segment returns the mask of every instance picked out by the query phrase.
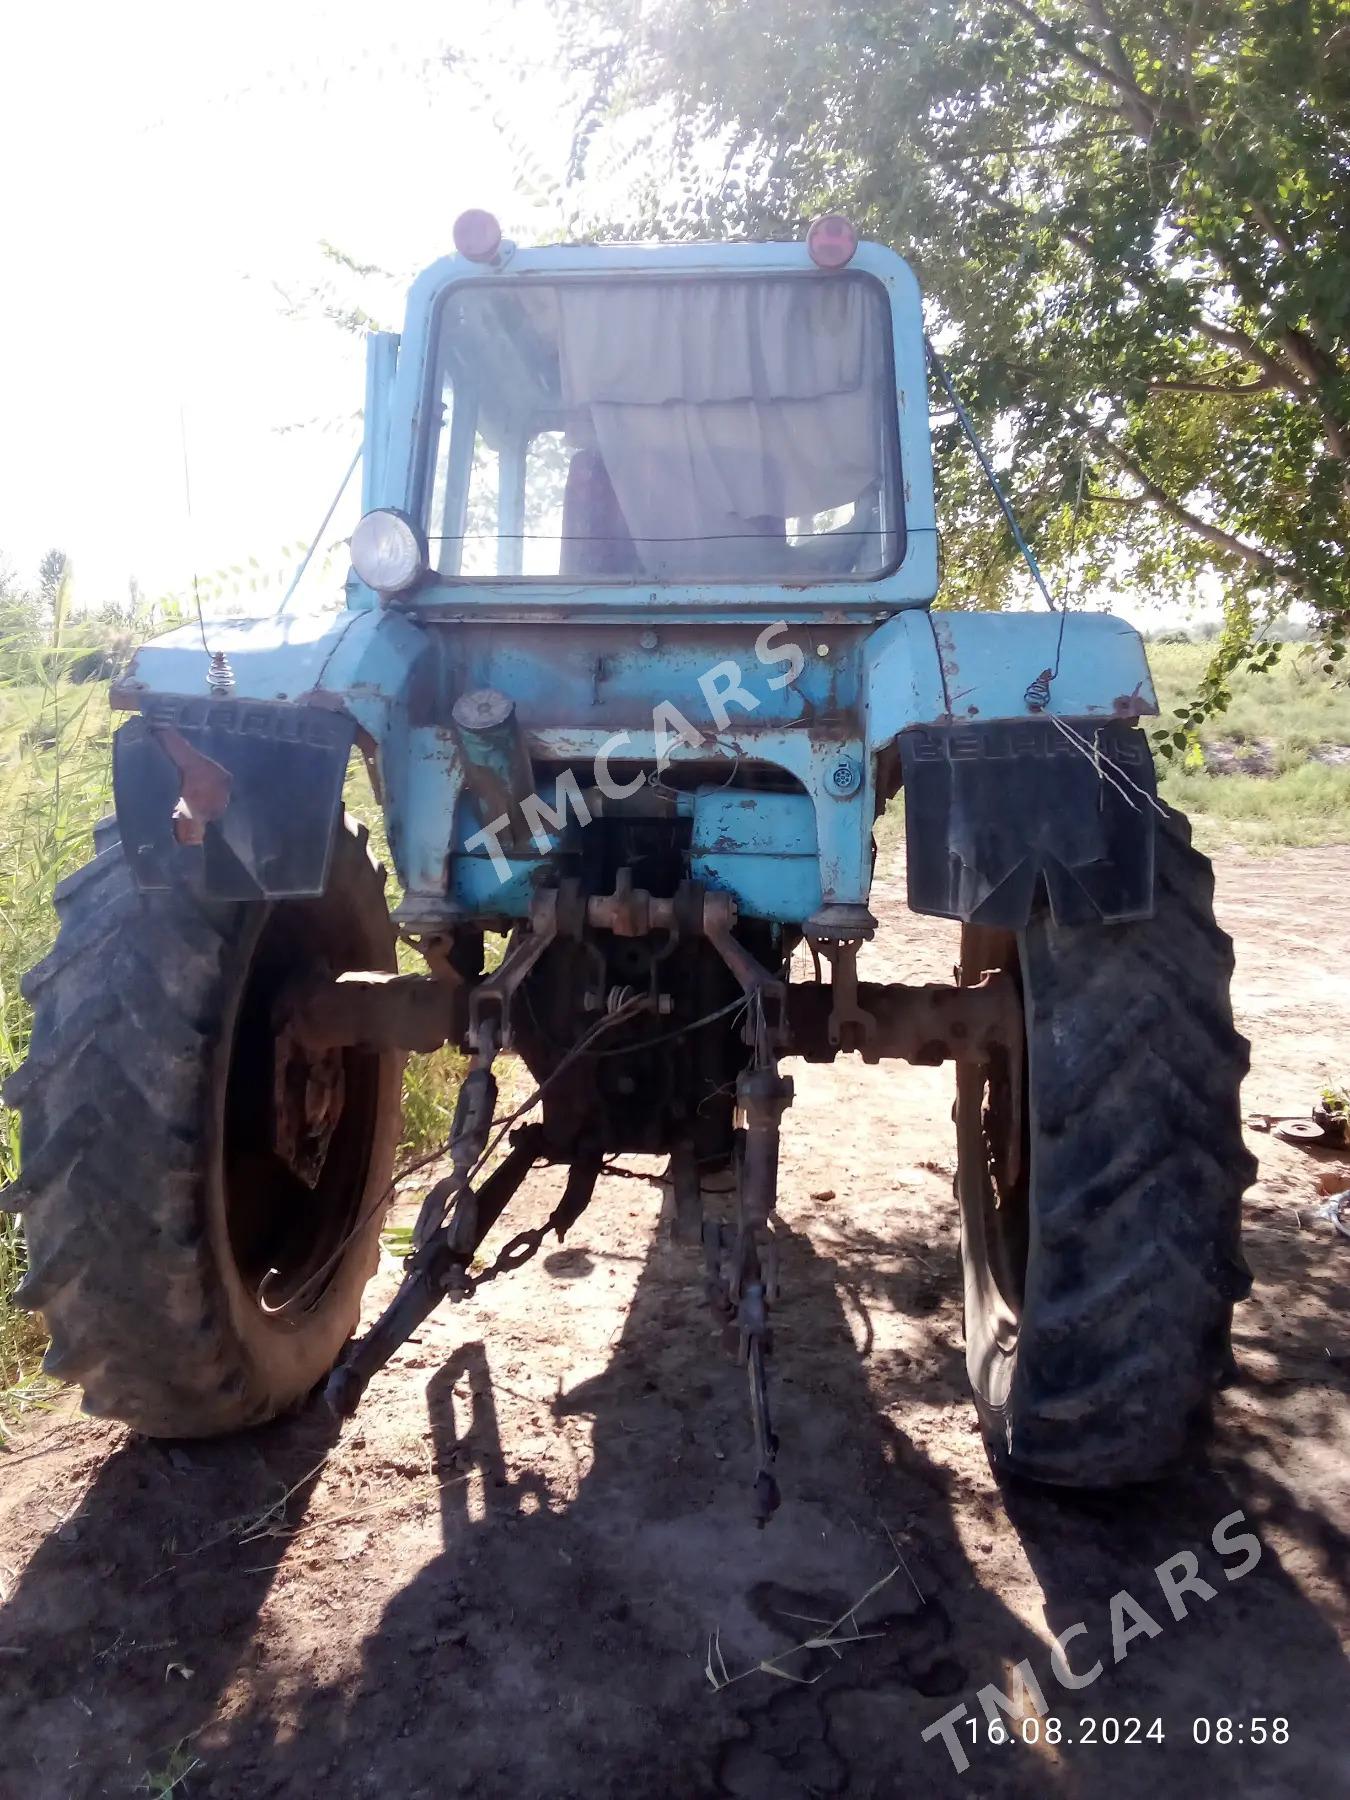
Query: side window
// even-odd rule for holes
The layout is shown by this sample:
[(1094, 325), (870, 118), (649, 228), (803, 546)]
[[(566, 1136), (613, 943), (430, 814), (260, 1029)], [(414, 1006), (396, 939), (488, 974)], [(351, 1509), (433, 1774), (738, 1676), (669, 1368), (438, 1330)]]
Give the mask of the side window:
[(570, 459), (563, 431), (547, 430), (531, 438), (526, 449), (523, 517), (525, 535), (522, 572), (527, 576), (554, 577), (560, 574), (564, 500)]
[(853, 502), (812, 514), (787, 519), (787, 541), (801, 568), (822, 576), (847, 573), (877, 561), (879, 545), (887, 540), (879, 509), (882, 497), (879, 483), (871, 485)]
[(499, 521), (501, 494), (501, 459), (499, 453), (490, 447), (479, 432), (475, 439), (468, 485), (462, 554), (459, 571), (464, 576), (495, 576), (503, 572), (500, 561), (502, 542), (499, 536)]
[[(499, 536), (501, 484), (501, 457), (475, 428), (477, 409), (471, 384), (457, 392), (448, 372), (442, 382), (439, 420), (436, 424), (427, 517), (430, 558), (433, 566), (446, 575), (495, 576), (502, 573)], [(472, 434), (471, 454), (467, 437)]]
[(810, 542), (816, 538), (839, 530), (857, 517), (858, 507), (856, 502), (812, 515), (807, 515), (787, 520), (787, 541), (795, 546)]

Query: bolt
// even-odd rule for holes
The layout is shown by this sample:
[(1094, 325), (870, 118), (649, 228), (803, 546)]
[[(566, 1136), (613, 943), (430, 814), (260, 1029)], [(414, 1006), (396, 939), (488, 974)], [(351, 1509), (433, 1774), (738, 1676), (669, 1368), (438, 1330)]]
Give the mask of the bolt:
[(841, 755), (830, 769), (827, 778), (828, 784), (836, 797), (847, 797), (856, 791), (861, 784), (862, 776), (860, 767), (855, 759), (847, 755)]
[(656, 631), (648, 630), (640, 633), (639, 642), (641, 648), (648, 651), (656, 650), (658, 643), (658, 637)]

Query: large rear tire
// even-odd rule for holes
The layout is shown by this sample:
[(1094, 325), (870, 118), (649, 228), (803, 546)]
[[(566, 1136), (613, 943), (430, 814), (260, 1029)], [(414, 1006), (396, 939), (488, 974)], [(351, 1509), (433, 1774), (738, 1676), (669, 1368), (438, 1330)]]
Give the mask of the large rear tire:
[(44, 1314), (52, 1341), (44, 1367), (83, 1386), (87, 1412), (120, 1418), (150, 1436), (208, 1436), (261, 1422), (299, 1401), (328, 1371), (358, 1319), (362, 1290), (374, 1266), (399, 1129), (401, 1057), (346, 1049), (321, 1071), (287, 1065), (290, 1080), (325, 1110), (301, 1154), (277, 1150), (276, 997), (308, 970), (394, 969), (395, 942), (383, 895), (383, 873), (368, 856), (365, 829), (347, 821), (339, 833), (324, 897), (255, 905), (206, 903), (183, 889), (139, 895), (111, 820), (95, 832), (95, 858), (56, 889), (60, 932), (52, 952), (24, 981), (35, 1016), (28, 1059), (7, 1085), (5, 1099), (22, 1114), (22, 1174), (3, 1203), (23, 1215), (30, 1264), (17, 1298)]
[(993, 967), (1014, 971), (1022, 991), (1026, 1054), (958, 1068), (957, 1131), (968, 1370), (991, 1462), (1010, 1473), (1061, 1486), (1105, 1487), (1154, 1478), (1207, 1436), (1213, 1392), (1230, 1367), (1231, 1306), (1251, 1285), (1240, 1247), (1240, 1200), (1256, 1169), (1243, 1141), (1238, 1091), (1248, 1066), (1248, 1044), (1233, 1027), (1229, 990), (1233, 961), (1231, 942), (1214, 921), (1211, 865), (1191, 847), (1187, 821), (1171, 813), (1157, 832), (1156, 910), (1148, 922), (1061, 929), (1040, 909), (1022, 934), (964, 928), (962, 979)]

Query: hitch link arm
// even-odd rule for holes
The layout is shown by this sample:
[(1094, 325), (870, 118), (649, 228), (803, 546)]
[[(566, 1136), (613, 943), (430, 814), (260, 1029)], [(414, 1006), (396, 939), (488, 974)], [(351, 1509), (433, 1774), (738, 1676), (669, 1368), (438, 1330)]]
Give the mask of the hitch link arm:
[[(503, 1246), (492, 1265), (481, 1274), (469, 1278), (447, 1227), (439, 1230), (410, 1258), (400, 1291), (365, 1337), (351, 1344), (328, 1380), (324, 1397), (338, 1417), (351, 1416), (367, 1384), (428, 1317), (459, 1276), (463, 1280), (465, 1296), (499, 1275), (518, 1269), (538, 1252), (551, 1229), (560, 1242), (590, 1204), (603, 1163), (600, 1152), (586, 1149), (573, 1157), (561, 1200), (544, 1224), (518, 1233)], [(531, 1124), (514, 1131), (510, 1153), (477, 1190), (474, 1223), (476, 1236), (469, 1258), (496, 1223), (530, 1170), (545, 1152), (542, 1126)]]
[(553, 890), (539, 896), (531, 915), (531, 930), (515, 934), (500, 966), (474, 988), (470, 998), (467, 1036), (473, 1059), (458, 1096), (449, 1143), (452, 1161), (451, 1175), (428, 1192), (414, 1227), (413, 1242), (418, 1252), (430, 1243), (451, 1210), (448, 1245), (460, 1269), (451, 1268), (448, 1287), (467, 1293), (464, 1275), (482, 1234), (477, 1229), (478, 1200), (471, 1179), (487, 1150), (499, 1093), (492, 1067), (497, 1053), (508, 1044), (511, 999), (557, 935), (557, 895)]
[(753, 1063), (738, 1076), (736, 1094), (745, 1130), (738, 1185), (738, 1215), (727, 1281), (720, 1281), (721, 1233), (718, 1226), (709, 1226), (708, 1258), (715, 1309), (727, 1322), (724, 1335), (746, 1368), (756, 1463), (752, 1505), (756, 1524), (762, 1528), (781, 1503), (775, 1469), (779, 1441), (773, 1430), (765, 1359), (773, 1344), (767, 1309), (777, 1295), (775, 1246), (772, 1235), (772, 1216), (776, 1207), (781, 1120), (793, 1097), (793, 1082), (778, 1071), (776, 1051), (786, 1041), (785, 988), (732, 934), (735, 917), (734, 903), (719, 893), (704, 896), (704, 932), (740, 984), (750, 1004), (744, 1037), (753, 1049)]
[[(393, 1300), (365, 1336), (352, 1342), (329, 1377), (324, 1393), (328, 1404), (340, 1418), (352, 1415), (369, 1381), (428, 1318), (494, 1224), (535, 1163), (540, 1152), (539, 1127), (527, 1127), (513, 1135), (511, 1149), (501, 1163), (483, 1181), (475, 1196), (474, 1223), (476, 1238), (463, 1262), (445, 1227), (435, 1230), (407, 1261), (404, 1277)], [(433, 1189), (424, 1205), (424, 1212), (438, 1190)]]

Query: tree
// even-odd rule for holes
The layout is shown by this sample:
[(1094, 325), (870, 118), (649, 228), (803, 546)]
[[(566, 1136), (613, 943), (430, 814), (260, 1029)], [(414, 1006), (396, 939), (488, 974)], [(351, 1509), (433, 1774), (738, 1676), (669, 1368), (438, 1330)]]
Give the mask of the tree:
[(31, 676), (32, 660), (42, 642), (38, 603), (35, 597), (20, 585), (9, 564), (0, 557), (0, 683), (25, 679)]
[[(1107, 586), (1160, 597), (1218, 588), (1229, 616), (1220, 665), (1248, 653), (1263, 618), (1300, 602), (1333, 658), (1341, 657), (1350, 589), (1350, 0), (835, 0), (759, 0), (751, 7), (694, 0), (570, 0), (570, 45), (594, 82), (594, 104), (578, 136), (574, 174), (582, 173), (596, 126), (624, 111), (669, 120), (676, 196), (653, 180), (637, 228), (681, 235), (797, 235), (812, 214), (836, 207), (912, 261), (929, 297), (929, 326), (981, 430), (990, 437), (1042, 561), (1064, 592)], [(935, 440), (949, 594), (961, 605), (1002, 605), (1016, 578), (1016, 552), (949, 420)]]

